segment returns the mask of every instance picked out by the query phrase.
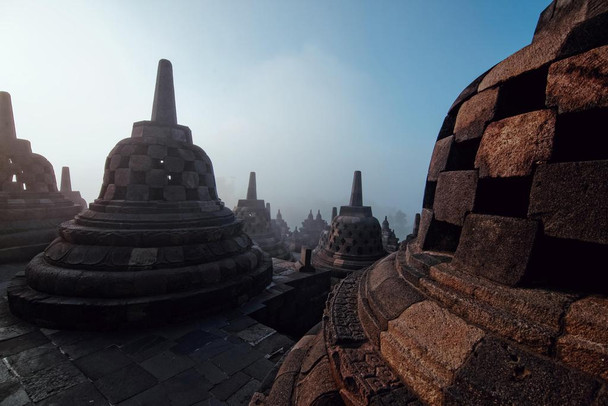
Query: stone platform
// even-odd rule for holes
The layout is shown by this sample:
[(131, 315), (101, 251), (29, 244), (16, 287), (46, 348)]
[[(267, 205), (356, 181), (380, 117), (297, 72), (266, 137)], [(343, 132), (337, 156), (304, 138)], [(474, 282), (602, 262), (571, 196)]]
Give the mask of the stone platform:
[[(286, 293), (292, 301), (293, 293), (302, 285), (311, 285), (318, 276), (296, 272), (286, 267), (276, 267), (272, 283), (259, 295), (241, 307), (209, 317), (162, 327), (114, 332), (89, 332), (43, 329), (16, 318), (9, 311), (6, 296), (6, 289), (12, 277), (23, 269), (26, 263), (0, 265), (0, 358), (0, 405), (200, 405), (243, 405), (248, 403), (254, 392), (260, 391), (265, 377), (271, 382), (278, 368), (277, 364), (294, 343), (293, 339), (257, 321), (251, 315), (272, 313), (275, 304), (286, 302)], [(295, 307), (302, 308), (305, 303), (294, 303)]]

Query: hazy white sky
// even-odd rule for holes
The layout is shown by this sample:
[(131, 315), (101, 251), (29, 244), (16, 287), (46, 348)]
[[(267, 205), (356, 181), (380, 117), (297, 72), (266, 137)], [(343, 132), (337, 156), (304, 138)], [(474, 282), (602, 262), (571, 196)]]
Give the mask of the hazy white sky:
[(66, 1), (0, 0), (0, 89), (12, 94), (18, 138), (30, 139), (34, 152), (44, 155), (54, 166), (58, 182), (62, 165), (71, 166), (72, 185), (89, 202), (96, 198), (101, 184), (105, 157), (118, 141), (130, 136), (132, 122), (150, 118), (157, 61), (163, 57), (173, 62), (179, 123), (191, 127), (194, 142), (205, 150), (213, 161), (220, 196), (230, 208), (245, 195), (249, 171), (257, 171), (258, 197), (271, 203), (274, 215), (279, 207), (291, 227), (303, 221), (310, 208), (328, 218), (332, 207), (347, 204), (354, 169), (363, 171), (364, 204), (371, 204), (378, 219), (401, 208), (411, 220), (421, 206), (425, 178), (434, 141), (446, 111), (460, 91), (479, 74), (531, 41), (538, 15), (550, 0), (517, 0), (289, 1), (128, 1), (124, 0)]

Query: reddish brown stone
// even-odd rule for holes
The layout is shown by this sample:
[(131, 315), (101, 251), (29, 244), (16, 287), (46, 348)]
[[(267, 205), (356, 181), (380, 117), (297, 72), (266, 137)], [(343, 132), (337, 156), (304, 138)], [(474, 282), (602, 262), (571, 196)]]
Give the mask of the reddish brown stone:
[(498, 89), (490, 89), (479, 93), (465, 102), (460, 109), (457, 117), (454, 130), (455, 140), (459, 142), (465, 140), (478, 138), (482, 136), (486, 125), (494, 116), (498, 93)]
[(427, 181), (435, 181), (439, 178), (439, 173), (445, 170), (448, 160), (448, 158), (453, 141), (454, 136), (452, 135), (445, 138), (438, 140), (435, 145), (432, 156), (427, 177)]
[(608, 46), (604, 46), (554, 63), (549, 70), (547, 86), (547, 106), (557, 106), (560, 113), (577, 111), (600, 107), (608, 107)]
[(427, 300), (413, 305), (403, 312), (400, 317), (389, 322), (388, 330), (381, 333), (381, 352), (387, 362), (398, 374), (403, 382), (420, 396), (422, 400), (432, 404), (440, 404), (443, 396), (442, 389), (450, 385), (454, 373), (465, 361), (477, 342), (485, 336), (484, 332), (478, 328), (468, 324), (463, 320), (431, 301)]
[(559, 357), (565, 362), (588, 373), (601, 376), (604, 380), (608, 380), (608, 328), (608, 299), (597, 297), (589, 297), (571, 304), (565, 318), (565, 335), (559, 339), (557, 345)]
[(475, 275), (479, 275), (494, 281), (512, 286), (517, 284), (525, 275), (537, 233), (538, 225), (535, 221), (505, 217), (471, 214), (465, 220), (459, 244), (454, 257), (453, 264), (455, 268), (463, 270)]
[(568, 239), (574, 239), (603, 244), (608, 244), (608, 181), (608, 161), (588, 161), (586, 162), (573, 162), (542, 165), (537, 168), (532, 185), (528, 215), (532, 218), (538, 218), (543, 222), (545, 234), (554, 237)]
[(548, 160), (551, 155), (555, 130), (555, 113), (550, 110), (540, 110), (504, 119), (490, 124), (484, 134), (475, 161), (475, 167), (479, 168), (479, 177), (505, 177), (526, 176), (531, 174), (534, 163)]
[(461, 226), (464, 224), (465, 217), (468, 212), (472, 211), (475, 200), (478, 176), (476, 171), (453, 171), (449, 172), (444, 172), (439, 175), (433, 208), (435, 216), (438, 220)]

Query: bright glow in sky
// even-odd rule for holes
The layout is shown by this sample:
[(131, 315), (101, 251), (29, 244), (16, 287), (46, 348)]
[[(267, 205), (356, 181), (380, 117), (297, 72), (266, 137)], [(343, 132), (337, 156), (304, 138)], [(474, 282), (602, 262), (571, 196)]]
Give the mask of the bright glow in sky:
[(102, 182), (104, 159), (118, 141), (130, 136), (132, 122), (150, 118), (157, 62), (163, 57), (172, 61), (175, 79), (178, 122), (192, 129), (194, 143), (202, 147), (213, 161), (219, 195), (231, 209), (245, 195), (249, 171), (257, 171), (258, 197), (271, 203), (274, 217), (279, 207), (290, 226), (299, 225), (311, 208), (329, 218), (331, 207), (347, 204), (354, 170), (363, 171), (363, 199), (379, 219), (400, 209), (406, 213), (410, 226), (415, 212), (420, 211), (426, 174), (434, 142), (446, 111), (461, 90), (477, 76), (531, 41), (538, 16), (550, 0), (417, 0), (389, 1), (289, 0), (257, 1), (57, 0), (51, 1), (4, 0), (0, 1), (0, 89), (11, 93), (18, 137), (30, 140), (34, 152), (44, 155), (54, 165), (58, 183), (62, 165), (71, 167), (72, 186), (89, 202), (96, 198)]

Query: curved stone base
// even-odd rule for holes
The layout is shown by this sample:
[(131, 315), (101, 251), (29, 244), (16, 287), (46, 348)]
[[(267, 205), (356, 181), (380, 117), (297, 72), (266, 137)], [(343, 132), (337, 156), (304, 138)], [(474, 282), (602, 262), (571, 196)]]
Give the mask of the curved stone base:
[(231, 280), (204, 288), (178, 293), (130, 298), (82, 298), (51, 295), (33, 290), (27, 284), (24, 272), (17, 273), (7, 290), (9, 305), (12, 312), (19, 317), (43, 327), (82, 330), (109, 330), (150, 326), (181, 321), (211, 314), (227, 308), (238, 306), (262, 291), (272, 280), (272, 263), (270, 258), (264, 256), (258, 267), (245, 275), (240, 275), (238, 279)]
[(332, 277), (337, 278), (345, 278), (353, 272), (359, 270), (367, 268), (383, 257), (381, 256), (353, 256), (330, 252), (321, 247), (314, 250), (313, 253), (312, 263), (315, 268), (326, 269), (331, 271)]

